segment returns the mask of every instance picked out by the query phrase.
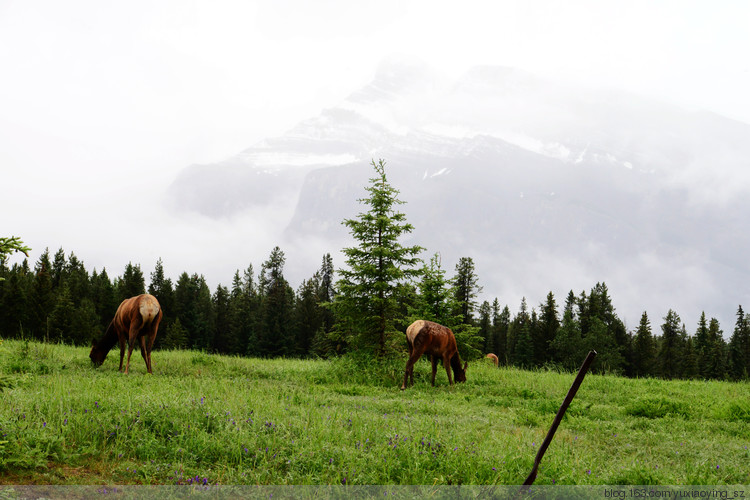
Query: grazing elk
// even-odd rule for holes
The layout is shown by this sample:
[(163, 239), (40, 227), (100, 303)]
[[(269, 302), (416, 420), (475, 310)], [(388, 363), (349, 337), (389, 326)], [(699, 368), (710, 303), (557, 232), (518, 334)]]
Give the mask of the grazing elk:
[(462, 368), (454, 334), (449, 328), (430, 321), (418, 320), (413, 323), (407, 328), (406, 335), (408, 346), (409, 358), (406, 365), (404, 380), (401, 389), (405, 390), (408, 378), (413, 386), (413, 367), (417, 360), (424, 354), (431, 356), (432, 368), (432, 385), (434, 387), (438, 360), (442, 359), (450, 385), (454, 384), (450, 370), (452, 369), (457, 383), (466, 381), (467, 362)]
[(120, 351), (120, 363), (119, 370), (122, 370), (126, 341), (128, 346), (128, 355), (124, 373), (128, 375), (130, 358), (137, 339), (140, 344), (140, 349), (149, 374), (152, 374), (151, 352), (162, 315), (160, 304), (154, 296), (147, 294), (143, 294), (124, 300), (119, 306), (103, 337), (98, 341), (93, 341), (90, 356), (92, 363), (96, 366), (100, 366), (113, 346), (119, 341)]
[(486, 356), (486, 358), (491, 360), (496, 367), (499, 365), (499, 361), (497, 356), (493, 353), (488, 353)]

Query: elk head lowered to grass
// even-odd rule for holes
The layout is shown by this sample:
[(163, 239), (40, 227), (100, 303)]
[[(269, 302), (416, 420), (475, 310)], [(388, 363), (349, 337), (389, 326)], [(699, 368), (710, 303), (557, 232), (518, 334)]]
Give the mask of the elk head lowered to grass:
[(407, 379), (413, 386), (413, 367), (417, 360), (424, 354), (430, 355), (432, 364), (432, 385), (434, 387), (438, 360), (442, 359), (450, 385), (453, 384), (451, 369), (455, 375), (456, 382), (466, 382), (466, 371), (468, 362), (462, 367), (454, 334), (449, 328), (430, 321), (418, 320), (413, 323), (407, 328), (406, 335), (408, 346), (409, 358), (407, 362), (402, 390), (406, 389)]
[(119, 370), (122, 371), (123, 360), (126, 342), (128, 346), (128, 356), (124, 374), (128, 374), (130, 358), (137, 339), (140, 344), (141, 353), (145, 361), (148, 373), (152, 374), (151, 352), (162, 315), (160, 304), (154, 296), (147, 294), (143, 294), (124, 300), (119, 306), (103, 337), (98, 341), (93, 341), (90, 356), (92, 363), (96, 366), (100, 366), (115, 343), (119, 342), (120, 350), (120, 363)]

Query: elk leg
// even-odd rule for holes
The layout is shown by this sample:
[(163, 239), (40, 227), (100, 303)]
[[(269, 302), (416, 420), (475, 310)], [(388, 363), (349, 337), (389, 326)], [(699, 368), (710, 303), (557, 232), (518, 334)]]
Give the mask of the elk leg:
[(148, 373), (151, 373), (150, 363), (148, 357), (148, 353), (146, 347), (146, 340), (145, 335), (141, 335), (139, 339), (140, 343), (140, 347), (142, 356), (144, 360), (147, 370)]
[[(413, 381), (413, 364), (412, 367), (408, 370), (409, 382), (409, 386), (413, 386), (414, 382)], [(413, 353), (413, 347), (410, 342), (409, 344), (408, 342), (408, 352), (410, 359)]]
[(404, 380), (401, 390), (405, 390), (408, 378), (411, 373), (412, 379), (413, 384), (413, 367), (417, 360), (421, 357), (421, 353), (416, 350), (412, 350), (412, 352), (406, 365)]
[(128, 350), (126, 366), (125, 370), (125, 374), (129, 374), (129, 365), (132, 353), (132, 351), (134, 348), (139, 329), (135, 324), (131, 324), (128, 341)]
[(120, 363), (118, 371), (122, 372), (124, 356), (126, 344), (126, 340), (124, 335), (118, 335), (118, 339), (120, 350)]
[(437, 356), (431, 356), (432, 372), (431, 383), (434, 388), (435, 384), (435, 383), (437, 368), (438, 359)]
[(153, 374), (152, 369), (151, 353), (156, 336), (156, 328), (152, 333), (149, 338), (147, 349), (148, 361), (148, 372)]
[(451, 369), (450, 360), (446, 352), (443, 356), (443, 363), (446, 370), (447, 376), (449, 381), (449, 385), (453, 385), (452, 373)]

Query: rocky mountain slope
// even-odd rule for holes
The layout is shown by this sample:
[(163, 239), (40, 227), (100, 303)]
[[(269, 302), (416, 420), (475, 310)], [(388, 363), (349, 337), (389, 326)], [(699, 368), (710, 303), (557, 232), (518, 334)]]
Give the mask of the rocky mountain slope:
[(642, 311), (648, 309), (655, 326), (670, 307), (682, 312), (691, 332), (701, 310), (721, 318), (726, 331), (738, 304), (749, 304), (750, 238), (745, 220), (750, 211), (750, 126), (708, 113), (688, 111), (624, 93), (562, 84), (509, 68), (477, 67), (457, 80), (447, 80), (426, 67), (409, 63), (388, 63), (381, 67), (372, 82), (338, 105), (304, 121), (281, 137), (268, 139), (221, 163), (186, 167), (169, 190), (173, 207), (223, 219), (253, 208), (287, 206), (293, 214), (284, 231), (285, 241), (302, 242), (313, 237), (331, 242), (331, 252), (350, 242), (341, 221), (363, 210), (358, 201), (371, 174), (370, 160), (382, 158), (387, 161), (389, 179), (407, 203), (401, 207), (416, 228), (410, 239), (433, 252), (440, 252), (448, 272), (460, 256), (473, 256), (486, 293), (516, 308), (521, 296), (529, 297), (532, 305), (552, 289), (561, 303), (570, 288), (577, 292), (606, 280), (618, 306), (634, 328)]

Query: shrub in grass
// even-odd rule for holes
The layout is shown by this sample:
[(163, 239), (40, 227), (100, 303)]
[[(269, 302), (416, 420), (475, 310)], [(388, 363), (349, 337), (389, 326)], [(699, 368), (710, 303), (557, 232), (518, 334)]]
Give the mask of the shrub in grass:
[(746, 401), (733, 401), (722, 408), (720, 412), (720, 418), (722, 418), (731, 421), (735, 421), (750, 422), (750, 402)]
[(685, 404), (679, 401), (668, 399), (662, 396), (646, 396), (637, 399), (628, 405), (625, 410), (626, 414), (633, 416), (653, 419), (666, 417), (668, 415), (673, 415), (686, 416), (688, 412)]

